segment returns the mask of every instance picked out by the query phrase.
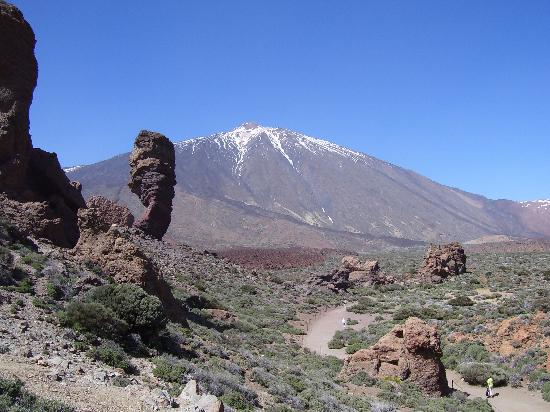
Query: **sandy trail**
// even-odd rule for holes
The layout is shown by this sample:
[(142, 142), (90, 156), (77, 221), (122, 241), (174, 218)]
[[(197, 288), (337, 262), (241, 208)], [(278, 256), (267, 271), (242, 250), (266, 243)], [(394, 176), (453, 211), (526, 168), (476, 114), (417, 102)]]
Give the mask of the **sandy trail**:
[[(337, 330), (343, 330), (342, 319), (347, 318), (356, 319), (360, 323), (350, 326), (357, 330), (365, 327), (374, 322), (376, 314), (356, 314), (348, 312), (346, 305), (323, 312), (308, 322), (306, 334), (302, 341), (302, 346), (322, 355), (331, 355), (344, 360), (347, 356), (344, 349), (329, 349), (328, 344)], [(495, 388), (494, 392), (500, 394), (489, 400), (495, 412), (550, 412), (550, 403), (543, 400), (539, 392), (532, 392), (524, 388), (501, 387), (503, 388)], [(485, 397), (485, 388), (470, 385), (463, 381), (457, 372), (448, 370), (447, 377), (450, 385), (454, 380), (454, 388), (464, 391), (472, 397)]]
[[(550, 412), (550, 403), (543, 400), (541, 396), (540, 392), (532, 392), (524, 388), (500, 387), (493, 389), (493, 392), (499, 395), (489, 399), (489, 401), (495, 412)], [(471, 385), (463, 381), (458, 373), (451, 370), (447, 370), (447, 378), (450, 386), (454, 380), (454, 387), (467, 393), (472, 397), (485, 397), (485, 388)]]
[(336, 332), (344, 329), (342, 323), (343, 318), (351, 318), (360, 322), (356, 325), (349, 326), (355, 330), (359, 330), (374, 322), (376, 315), (370, 314), (357, 314), (346, 311), (350, 305), (346, 305), (329, 310), (320, 314), (319, 317), (315, 318), (308, 323), (306, 334), (301, 345), (316, 353), (327, 356), (330, 355), (343, 359), (347, 356), (344, 349), (329, 349), (328, 344)]

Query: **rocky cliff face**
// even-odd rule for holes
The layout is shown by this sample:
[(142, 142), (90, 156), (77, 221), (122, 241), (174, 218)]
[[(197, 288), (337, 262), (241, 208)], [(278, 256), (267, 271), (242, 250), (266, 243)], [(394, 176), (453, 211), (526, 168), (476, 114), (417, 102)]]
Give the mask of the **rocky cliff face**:
[(130, 173), (131, 179), (128, 185), (132, 192), (138, 196), (146, 209), (135, 225), (139, 229), (157, 239), (161, 240), (170, 225), (172, 209), (172, 201), (174, 197), (175, 173), (175, 154), (173, 144), (164, 136), (158, 133), (147, 131), (141, 131), (136, 139), (133, 150), (130, 156)]
[(33, 147), (29, 131), (29, 111), (38, 74), (37, 62), (34, 54), (35, 38), (32, 29), (18, 9), (10, 4), (0, 1), (0, 78), (0, 193), (0, 204), (4, 217), (18, 227), (23, 233), (48, 239), (61, 246), (73, 246), (78, 239), (77, 210), (85, 206), (79, 184), (71, 183), (60, 166), (56, 155)]

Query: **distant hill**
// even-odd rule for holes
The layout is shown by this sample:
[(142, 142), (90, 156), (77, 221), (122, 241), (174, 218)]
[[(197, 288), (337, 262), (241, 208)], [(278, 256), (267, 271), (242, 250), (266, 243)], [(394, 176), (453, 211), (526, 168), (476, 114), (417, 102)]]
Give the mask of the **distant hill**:
[[(412, 245), (418, 242), (464, 241), (495, 235), (523, 237), (550, 237), (550, 202), (517, 202), (506, 200), (493, 200), (439, 184), (416, 173), (341, 146), (286, 129), (265, 127), (252, 123), (246, 123), (231, 131), (176, 143), (176, 166), (177, 182), (172, 222), (167, 236), (201, 247), (218, 248), (229, 246), (267, 247), (296, 245), (309, 247), (363, 250), (382, 245)], [(82, 183), (85, 196), (100, 194), (127, 205), (138, 215), (141, 205), (127, 187), (129, 172), (127, 153), (99, 163), (67, 169), (69, 177)]]

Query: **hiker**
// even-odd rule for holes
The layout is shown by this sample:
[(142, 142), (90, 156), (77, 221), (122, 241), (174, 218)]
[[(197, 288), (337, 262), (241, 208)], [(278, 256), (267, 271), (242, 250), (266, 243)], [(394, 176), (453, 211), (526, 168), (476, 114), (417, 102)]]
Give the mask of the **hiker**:
[(344, 328), (347, 326), (347, 322), (346, 318), (343, 318), (342, 320), (342, 324)]
[(486, 395), (488, 398), (492, 398), (493, 396), (493, 390), (492, 392), (493, 386), (493, 378), (491, 377), (490, 376), (487, 380), (487, 388)]

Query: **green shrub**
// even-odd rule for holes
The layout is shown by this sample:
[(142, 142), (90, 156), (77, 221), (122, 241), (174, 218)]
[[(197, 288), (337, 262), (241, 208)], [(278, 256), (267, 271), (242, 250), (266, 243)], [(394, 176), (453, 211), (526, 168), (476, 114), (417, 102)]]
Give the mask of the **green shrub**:
[(86, 298), (87, 301), (94, 302), (101, 304), (115, 313), (117, 317), (123, 321), (129, 326), (130, 332), (136, 332), (142, 335), (150, 336), (155, 334), (166, 325), (167, 319), (163, 310), (162, 304), (158, 298), (147, 293), (141, 288), (135, 285), (129, 284), (111, 284), (98, 287), (90, 291)]
[(374, 309), (377, 304), (377, 302), (371, 298), (369, 297), (361, 297), (356, 304), (352, 305), (348, 310), (350, 312), (360, 314), (369, 313), (374, 312), (375, 309)]
[(345, 352), (348, 354), (352, 354), (356, 352), (361, 349), (365, 348), (365, 345), (364, 345), (360, 343), (352, 343), (346, 347)]
[(70, 327), (80, 332), (88, 332), (94, 335), (106, 338), (114, 339), (118, 339), (125, 335), (129, 329), (128, 323), (118, 318), (112, 310), (97, 302), (84, 302), (76, 301), (69, 304), (64, 311), (58, 313), (59, 320), (62, 326)]
[(15, 292), (31, 294), (35, 293), (33, 284), (32, 280), (28, 277), (25, 277), (19, 281), (15, 281), (15, 285), (6, 286), (5, 288), (10, 291)]
[(298, 376), (291, 374), (285, 376), (285, 380), (297, 393), (304, 391), (307, 387), (303, 379), (302, 379)]
[(53, 282), (48, 282), (46, 285), (46, 292), (47, 296), (54, 300), (59, 300), (63, 298), (64, 294), (63, 290), (60, 285), (52, 283)]
[(245, 293), (246, 294), (255, 295), (257, 294), (257, 290), (256, 289), (253, 285), (246, 284), (241, 286), (241, 292)]
[(345, 345), (345, 340), (342, 332), (341, 331), (337, 331), (333, 337), (328, 343), (328, 348), (331, 349), (340, 349), (344, 347)]
[(351, 378), (349, 381), (355, 385), (362, 386), (366, 386), (370, 387), (375, 385), (377, 381), (376, 378), (371, 377), (368, 373), (364, 371), (360, 371)]
[(467, 296), (462, 295), (454, 298), (448, 301), (449, 304), (453, 306), (470, 306), (474, 305), (475, 302)]
[(39, 398), (33, 394), (23, 389), (23, 383), (19, 380), (15, 380), (0, 378), (0, 411), (13, 412), (73, 412), (74, 409), (57, 401), (45, 400)]
[(504, 370), (494, 365), (487, 363), (472, 362), (459, 365), (458, 371), (467, 383), (480, 386), (485, 386), (488, 378), (492, 376), (495, 386), (505, 386), (508, 381), (508, 376)]
[(28, 251), (22, 258), (22, 262), (34, 268), (35, 270), (40, 271), (44, 268), (44, 264), (46, 260), (46, 257), (42, 255), (32, 251)]
[(225, 404), (239, 411), (248, 411), (252, 410), (244, 396), (238, 392), (232, 392), (222, 395), (221, 399)]
[(550, 402), (550, 382), (547, 382), (543, 385), (542, 390), (542, 396), (545, 401)]
[(167, 382), (176, 383), (183, 383), (186, 374), (190, 369), (190, 365), (176, 358), (167, 356), (153, 358), (153, 363), (155, 366), (153, 370), (153, 375), (162, 380)]
[(119, 345), (112, 341), (104, 341), (97, 347), (91, 348), (87, 353), (88, 356), (96, 360), (104, 363), (115, 368), (120, 368), (127, 372), (131, 372), (133, 368), (127, 355)]
[(470, 362), (487, 362), (490, 357), (489, 353), (483, 344), (477, 341), (463, 341), (455, 344), (448, 344), (443, 346), (443, 350), (442, 361), (446, 368), (452, 369), (456, 369), (459, 364)]

